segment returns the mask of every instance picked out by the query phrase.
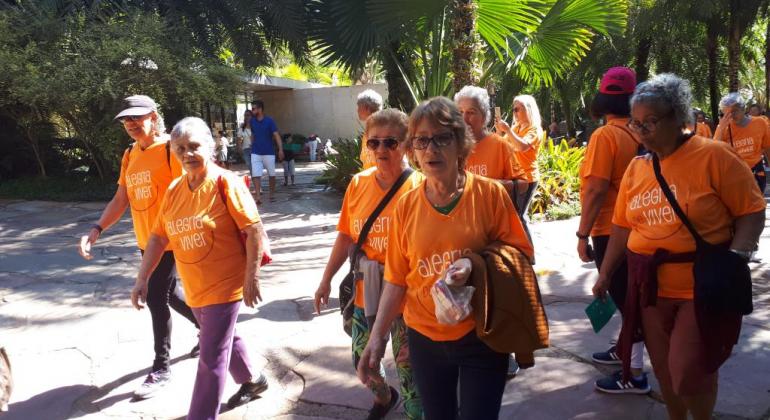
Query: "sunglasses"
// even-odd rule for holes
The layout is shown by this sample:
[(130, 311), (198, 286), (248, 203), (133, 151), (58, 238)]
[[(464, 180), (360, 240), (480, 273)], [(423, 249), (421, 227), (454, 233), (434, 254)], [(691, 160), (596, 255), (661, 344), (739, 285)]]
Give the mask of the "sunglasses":
[(513, 110), (514, 112), (518, 112), (524, 109), (521, 107), (514, 107)]
[(393, 137), (388, 137), (381, 139), (373, 138), (367, 139), (366, 146), (369, 150), (376, 151), (379, 147), (382, 143), (387, 149), (391, 150), (395, 150), (399, 144), (398, 140)]
[(454, 133), (450, 132), (444, 132), (435, 135), (431, 137), (423, 136), (417, 136), (412, 138), (412, 145), (414, 149), (421, 150), (427, 149), (432, 142), (436, 147), (440, 148), (448, 146), (455, 138)]
[(140, 121), (145, 118), (150, 114), (145, 114), (147, 115), (129, 116), (124, 116), (118, 119), (121, 123), (125, 123), (128, 121), (137, 122), (135, 121)]

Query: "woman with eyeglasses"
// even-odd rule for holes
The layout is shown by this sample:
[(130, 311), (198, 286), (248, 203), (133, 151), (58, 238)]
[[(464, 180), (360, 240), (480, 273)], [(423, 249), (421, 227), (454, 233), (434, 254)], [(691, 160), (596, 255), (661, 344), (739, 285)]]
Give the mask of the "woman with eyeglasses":
[(534, 97), (530, 95), (519, 95), (513, 99), (513, 127), (509, 126), (505, 121), (501, 120), (496, 121), (496, 129), (513, 148), (516, 159), (524, 171), (524, 178), (527, 182), (526, 188), (516, 192), (516, 206), (524, 224), (526, 221), (526, 216), (529, 205), (537, 186), (538, 178), (537, 155), (543, 139), (543, 132), (540, 112)]
[(731, 92), (721, 99), (720, 106), (723, 115), (714, 133), (714, 140), (725, 142), (731, 146), (751, 169), (761, 193), (763, 194), (766, 186), (766, 177), (763, 159), (763, 155), (770, 160), (770, 128), (764, 120), (758, 117), (753, 117), (746, 114), (746, 102), (738, 92)]
[[(172, 180), (183, 174), (181, 164), (171, 151), (163, 119), (154, 100), (144, 95), (134, 95), (123, 99), (123, 110), (114, 118), (121, 122), (126, 132), (134, 142), (123, 154), (117, 191), (105, 208), (96, 224), (92, 225), (87, 235), (82, 236), (79, 245), (79, 254), (88, 260), (92, 259), (91, 249), (103, 232), (118, 221), (130, 205), (135, 235), (140, 252), (144, 255), (152, 228), (159, 213), (161, 199)], [(198, 323), (177, 286), (177, 277), (173, 252), (167, 247), (163, 253), (159, 263), (152, 272), (146, 298), (152, 321), (155, 358), (150, 372), (143, 383), (134, 393), (134, 399), (148, 399), (170, 381), (170, 340), (172, 321), (169, 306), (198, 327)], [(196, 357), (199, 351), (197, 344), (190, 353), (191, 357)]]
[[(596, 297), (603, 298), (610, 286), (612, 275), (626, 256), (629, 269), (628, 297), (620, 346), (628, 350), (624, 336), (630, 338), (640, 326), (670, 419), (683, 420), (690, 414), (694, 420), (710, 420), (716, 400), (718, 371), (707, 370), (706, 336), (702, 335), (695, 309), (693, 261), (696, 242), (665, 196), (655, 174), (655, 160), (659, 160), (660, 172), (680, 207), (706, 242), (725, 247), (747, 260), (764, 226), (765, 202), (753, 182), (752, 174), (738, 155), (725, 144), (694, 135), (686, 127), (691, 114), (691, 90), (687, 82), (672, 74), (660, 74), (637, 86), (631, 98), (631, 118), (628, 125), (651, 153), (632, 160), (620, 184), (608, 247), (593, 292)], [(630, 312), (640, 314), (640, 325), (628, 324)], [(734, 343), (719, 342), (731, 348)], [(721, 336), (714, 330), (712, 338)]]
[(490, 243), (499, 242), (513, 246), (531, 258), (533, 251), (510, 199), (503, 186), (491, 179), (476, 176), (463, 169), (473, 143), (458, 107), (448, 98), (438, 97), (422, 103), (414, 110), (409, 121), (407, 152), (413, 163), (425, 176), (424, 181), (403, 195), (396, 205), (390, 225), (384, 278), (385, 283), (375, 323), (358, 366), (359, 379), (365, 383), (376, 376), (385, 348), (387, 332), (403, 310), (409, 344), (409, 356), (415, 381), (422, 401), (426, 420), (456, 419), (459, 411), (459, 419), (494, 419), (498, 417), (508, 366), (508, 354), (495, 352), (477, 337), (473, 314), (453, 325), (438, 322), (430, 289), (448, 270), (454, 285), (463, 286), (471, 274), (464, 253), (479, 252)]
[[(404, 158), (408, 119), (404, 113), (395, 109), (385, 109), (374, 113), (366, 119), (365, 133), (366, 147), (374, 159), (375, 166), (356, 174), (346, 190), (337, 227), (338, 234), (319, 286), (315, 294), (315, 309), (320, 315), (321, 305), (328, 304), (332, 279), (346, 261), (352, 248), (358, 241), (363, 226), (383, 198), (407, 168)], [(376, 219), (370, 230), (362, 247), (364, 255), (356, 262), (360, 274), (356, 280), (353, 317), (352, 322), (352, 350), (354, 369), (358, 364), (362, 353), (370, 338), (370, 323), (376, 313), (380, 295), (380, 288), (364, 287), (364, 279), (367, 284), (381, 284), (392, 221), (393, 211), (400, 197), (419, 183), (423, 177), (415, 171), (399, 189)], [(409, 358), (409, 350), (404, 323), (399, 312), (390, 326), (380, 338), (386, 341), (389, 332), (398, 375), (400, 380), (405, 412), (409, 419), (422, 419), (422, 407), (413, 381)], [(374, 395), (374, 403), (368, 419), (382, 419), (397, 403), (400, 394), (385, 382), (385, 374), (383, 366), (379, 365), (365, 383)]]

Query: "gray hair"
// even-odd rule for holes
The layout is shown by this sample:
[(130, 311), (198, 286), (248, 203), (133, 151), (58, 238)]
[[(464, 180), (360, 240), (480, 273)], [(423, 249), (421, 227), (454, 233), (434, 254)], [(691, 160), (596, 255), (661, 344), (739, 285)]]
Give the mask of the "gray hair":
[(208, 149), (208, 153), (201, 153), (209, 158), (213, 158), (216, 149), (216, 145), (211, 130), (204, 120), (197, 117), (185, 117), (176, 124), (173, 128), (170, 135), (172, 142), (178, 140), (186, 138), (191, 139), (193, 138), (197, 141), (204, 147)]
[(157, 110), (153, 112), (155, 112), (157, 116), (156, 120), (153, 124), (152, 129), (156, 134), (157, 136), (161, 136), (165, 134), (166, 130), (164, 119), (160, 111)]
[(475, 101), (478, 107), (484, 115), (485, 119), (485, 125), (491, 121), (490, 98), (488, 92), (484, 88), (468, 85), (470, 86), (464, 86), (460, 91), (455, 94), (454, 99), (455, 103), (459, 103), (459, 100), (464, 99), (471, 99)]
[(383, 103), (383, 99), (381, 95), (372, 89), (368, 89), (361, 92), (357, 97), (357, 106), (364, 106), (368, 109), (373, 113), (378, 111), (382, 109)]
[(725, 107), (729, 107), (734, 106), (741, 110), (746, 110), (746, 101), (740, 93), (736, 92), (731, 92), (721, 98), (719, 105), (720, 108)]
[(630, 99), (630, 104), (632, 108), (638, 104), (650, 104), (669, 107), (677, 124), (683, 126), (689, 122), (691, 117), (691, 111), (692, 94), (689, 82), (671, 73), (665, 73), (657, 75), (646, 81), (638, 85), (634, 93)]

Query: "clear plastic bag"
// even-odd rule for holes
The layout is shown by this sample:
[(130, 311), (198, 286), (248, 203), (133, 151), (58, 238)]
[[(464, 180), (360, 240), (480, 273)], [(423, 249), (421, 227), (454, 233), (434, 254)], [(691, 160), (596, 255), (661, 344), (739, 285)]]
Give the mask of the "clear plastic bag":
[(475, 290), (474, 286), (451, 286), (445, 281), (446, 275), (435, 282), (431, 289), (431, 293), (435, 306), (435, 314), (439, 323), (447, 325), (454, 325), (465, 319), (471, 314), (472, 308), (470, 302)]

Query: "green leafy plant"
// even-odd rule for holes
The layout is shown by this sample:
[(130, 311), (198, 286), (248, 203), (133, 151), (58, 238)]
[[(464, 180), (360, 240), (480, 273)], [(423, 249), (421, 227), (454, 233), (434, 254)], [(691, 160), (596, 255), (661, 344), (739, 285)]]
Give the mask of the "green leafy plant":
[(580, 183), (579, 170), (586, 150), (581, 147), (571, 147), (565, 142), (560, 142), (557, 146), (549, 137), (546, 142), (542, 145), (537, 159), (540, 175), (539, 183), (530, 207), (530, 215), (538, 215), (550, 220), (557, 220), (572, 217), (580, 213), (579, 194)]
[(343, 192), (345, 191), (353, 176), (361, 170), (362, 164), (359, 157), (361, 152), (360, 139), (339, 139), (333, 143), (333, 147), (336, 153), (332, 154), (327, 157), (327, 166), (322, 175), (317, 178), (316, 182), (324, 184), (338, 191)]

